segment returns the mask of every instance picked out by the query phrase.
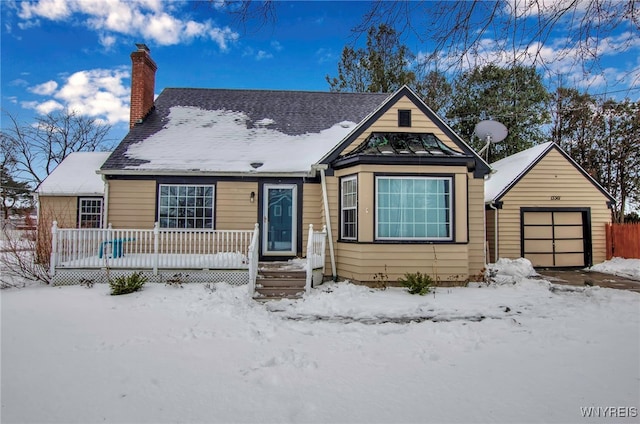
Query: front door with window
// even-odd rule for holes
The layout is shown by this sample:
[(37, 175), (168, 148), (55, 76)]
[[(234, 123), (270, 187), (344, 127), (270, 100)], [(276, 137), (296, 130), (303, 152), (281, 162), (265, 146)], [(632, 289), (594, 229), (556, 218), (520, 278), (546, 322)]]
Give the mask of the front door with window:
[(278, 256), (288, 256), (296, 254), (296, 245), (297, 233), (296, 235), (297, 187), (293, 184), (264, 184), (264, 190), (262, 238), (263, 242), (262, 251), (263, 255)]

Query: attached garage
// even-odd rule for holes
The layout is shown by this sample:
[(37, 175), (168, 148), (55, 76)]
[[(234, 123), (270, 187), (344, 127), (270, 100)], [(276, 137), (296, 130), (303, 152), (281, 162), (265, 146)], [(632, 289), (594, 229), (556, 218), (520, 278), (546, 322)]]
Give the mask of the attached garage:
[(608, 193), (572, 159), (554, 143), (544, 143), (491, 164), (493, 172), (485, 182), (486, 230), (489, 262), (494, 262), (499, 257), (512, 258), (523, 257), (529, 259), (535, 267), (554, 268), (587, 267), (605, 260), (606, 248), (605, 225), (611, 221), (610, 205), (614, 202), (612, 196)]
[(591, 239), (589, 230), (590, 214), (588, 208), (521, 208), (522, 256), (530, 260), (537, 267), (584, 267), (591, 263)]

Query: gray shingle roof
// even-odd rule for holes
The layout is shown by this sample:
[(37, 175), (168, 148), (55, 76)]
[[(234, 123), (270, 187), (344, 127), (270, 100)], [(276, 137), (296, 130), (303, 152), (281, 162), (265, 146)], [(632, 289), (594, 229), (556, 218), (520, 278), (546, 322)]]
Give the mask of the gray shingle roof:
[[(342, 93), (298, 91), (245, 90), (225, 89), (169, 88), (163, 90), (155, 102), (155, 108), (145, 119), (143, 123), (134, 126), (100, 169), (104, 171), (124, 169), (128, 166), (140, 165), (143, 161), (127, 157), (125, 153), (130, 145), (140, 142), (160, 131), (167, 122), (170, 108), (176, 106), (189, 106), (207, 110), (225, 110), (244, 113), (248, 116), (247, 127), (252, 129), (257, 121), (267, 118), (275, 121), (271, 127), (287, 135), (296, 135), (319, 132), (343, 121), (360, 122), (382, 104), (391, 94), (365, 93)], [(212, 136), (215, 136), (215, 128), (212, 126)]]

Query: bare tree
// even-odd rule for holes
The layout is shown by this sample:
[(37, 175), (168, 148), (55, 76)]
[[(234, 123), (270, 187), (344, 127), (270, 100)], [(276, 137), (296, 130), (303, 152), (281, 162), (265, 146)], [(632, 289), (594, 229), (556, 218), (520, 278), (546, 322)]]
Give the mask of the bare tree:
[(18, 121), (15, 116), (5, 112), (9, 122), (8, 128), (3, 128), (0, 134), (3, 144), (2, 150), (10, 154), (14, 165), (13, 177), (22, 180), (38, 185), (49, 175), (58, 164), (72, 152), (81, 151), (92, 151), (112, 148), (111, 143), (105, 139), (110, 129), (110, 125), (102, 124), (93, 118), (81, 115), (74, 111), (66, 110), (35, 118), (34, 122), (26, 124)]
[[(422, 40), (431, 42), (433, 46), (424, 63), (428, 65), (434, 61), (447, 63), (447, 70), (462, 70), (487, 64), (483, 60), (499, 63), (523, 64), (547, 69), (559, 61), (571, 61), (586, 73), (600, 71), (599, 57), (607, 50), (623, 50), (640, 38), (640, 2), (633, 0), (566, 0), (550, 1), (546, 0), (446, 1), (415, 1), (402, 0), (390, 2), (377, 0), (355, 29), (356, 33), (364, 34), (371, 26), (383, 23), (395, 28), (399, 33), (414, 34)], [(555, 39), (554, 52), (550, 56), (547, 49), (557, 30), (562, 33), (562, 45)]]
[(612, 212), (613, 222), (623, 222), (627, 204), (640, 203), (640, 103), (628, 101), (599, 100), (585, 93), (581, 93), (574, 89), (558, 89), (556, 95), (552, 138), (617, 200)]

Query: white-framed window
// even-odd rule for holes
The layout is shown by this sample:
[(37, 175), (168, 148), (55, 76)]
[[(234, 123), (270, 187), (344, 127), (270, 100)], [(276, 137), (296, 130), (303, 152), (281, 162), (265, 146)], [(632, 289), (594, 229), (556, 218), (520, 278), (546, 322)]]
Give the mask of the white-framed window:
[(80, 198), (78, 208), (78, 228), (102, 228), (102, 212), (103, 198)]
[(357, 236), (357, 180), (356, 176), (350, 176), (341, 179), (341, 239), (354, 240), (358, 237)]
[(376, 176), (376, 240), (440, 240), (445, 241), (452, 240), (452, 177), (430, 177)]
[(214, 219), (214, 203), (215, 185), (189, 185), (161, 184), (159, 188), (158, 215), (158, 221), (161, 228), (190, 228), (197, 229), (202, 228), (213, 229)]

